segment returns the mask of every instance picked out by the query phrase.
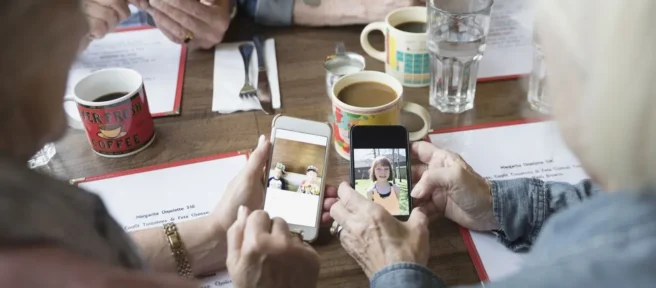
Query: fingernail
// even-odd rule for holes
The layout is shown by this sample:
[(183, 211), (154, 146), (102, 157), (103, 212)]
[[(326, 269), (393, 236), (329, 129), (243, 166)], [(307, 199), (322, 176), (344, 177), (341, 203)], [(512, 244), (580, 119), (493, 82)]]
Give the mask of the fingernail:
[(258, 143), (257, 147), (259, 148), (262, 147), (265, 141), (265, 137), (264, 135), (260, 135), (259, 140), (258, 138)]
[(413, 189), (411, 192), (411, 196), (415, 198), (417, 198), (419, 195), (420, 194), (419, 189)]

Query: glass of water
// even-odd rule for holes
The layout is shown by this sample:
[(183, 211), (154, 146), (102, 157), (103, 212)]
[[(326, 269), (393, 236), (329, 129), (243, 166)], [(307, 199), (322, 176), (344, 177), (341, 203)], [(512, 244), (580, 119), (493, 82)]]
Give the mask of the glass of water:
[(460, 113), (472, 109), (474, 104), (479, 64), (483, 56), (486, 46), (486, 37), (488, 33), (493, 0), (428, 0), (428, 39), (427, 44), (431, 63), (430, 104), (445, 113)]
[(28, 161), (28, 167), (31, 169), (37, 168), (48, 164), (53, 157), (56, 153), (56, 149), (54, 143), (48, 143), (40, 150), (30, 159)]
[(532, 109), (544, 114), (551, 114), (551, 103), (548, 98), (547, 91), (547, 69), (542, 46), (540, 42), (537, 34), (534, 34), (533, 64), (532, 72), (529, 77), (528, 96), (528, 101)]

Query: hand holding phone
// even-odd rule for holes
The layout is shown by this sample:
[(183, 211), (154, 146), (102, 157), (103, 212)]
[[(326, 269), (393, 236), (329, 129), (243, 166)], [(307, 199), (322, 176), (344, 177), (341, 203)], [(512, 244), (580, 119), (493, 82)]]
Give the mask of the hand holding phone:
[(355, 126), (350, 129), (351, 149), (351, 185), (361, 195), (367, 199), (382, 206), (399, 220), (407, 220), (413, 207), (410, 192), (412, 187), (408, 132), (405, 127), (397, 125), (390, 126)]
[(317, 238), (319, 229), (323, 202), (329, 142), (332, 138), (332, 130), (329, 124), (284, 116), (275, 117), (271, 134), (272, 146), (267, 173), (264, 209), (272, 218), (279, 217), (285, 220), (289, 225), (291, 231), (301, 235), (304, 241), (311, 242)]

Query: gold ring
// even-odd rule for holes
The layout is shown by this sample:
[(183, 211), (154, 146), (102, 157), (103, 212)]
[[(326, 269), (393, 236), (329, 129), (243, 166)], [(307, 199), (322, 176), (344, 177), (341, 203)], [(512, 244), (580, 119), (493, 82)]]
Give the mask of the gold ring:
[(192, 32), (188, 32), (185, 37), (184, 39), (184, 43), (187, 44), (193, 40), (194, 38), (194, 34)]

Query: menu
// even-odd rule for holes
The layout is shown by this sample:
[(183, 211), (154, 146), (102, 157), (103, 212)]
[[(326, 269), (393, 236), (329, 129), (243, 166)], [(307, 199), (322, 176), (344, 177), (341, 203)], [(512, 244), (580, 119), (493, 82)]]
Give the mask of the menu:
[(480, 63), (478, 76), (480, 81), (486, 81), (510, 78), (515, 78), (531, 72), (533, 51), (532, 41), (533, 31), (533, 12), (532, 1), (518, 0), (495, 0), (491, 16), (490, 27), (486, 41), (486, 48), (484, 56)]
[[(220, 200), (227, 185), (239, 172), (246, 165), (248, 156), (247, 152), (239, 152), (166, 164), (72, 181), (82, 188), (92, 193), (99, 195), (104, 202), (110, 214), (127, 232), (154, 227), (161, 227), (165, 223), (173, 221), (179, 223), (208, 215)], [(202, 276), (202, 288), (221, 287), (232, 287), (232, 283), (226, 270), (210, 275)]]
[[(572, 183), (578, 182), (587, 177), (578, 160), (565, 145), (554, 122), (540, 122), (528, 123), (521, 122), (504, 123), (482, 126), (466, 127), (448, 131), (440, 131), (429, 136), (432, 143), (437, 146), (460, 154), (467, 163), (479, 174), (489, 180), (500, 180), (520, 178), (535, 178), (547, 181), (560, 181)], [(467, 230), (463, 228), (461, 232), (481, 280), (495, 281), (512, 274), (519, 270), (524, 260), (524, 254), (513, 252), (498, 242), (495, 236), (490, 233), (482, 233)]]
[(74, 95), (74, 86), (84, 77), (95, 71), (107, 68), (127, 68), (132, 69), (140, 73), (144, 80), (144, 85), (147, 92), (150, 110), (153, 117), (167, 116), (179, 114), (186, 57), (186, 47), (172, 42), (158, 29), (151, 27), (140, 27), (122, 30), (107, 35), (102, 39), (91, 42), (88, 48), (78, 56), (69, 73), (66, 95)]

